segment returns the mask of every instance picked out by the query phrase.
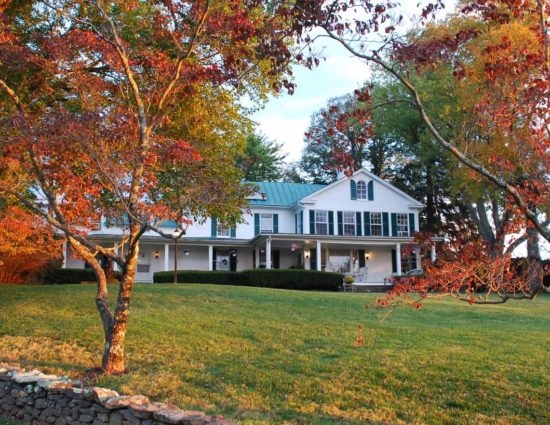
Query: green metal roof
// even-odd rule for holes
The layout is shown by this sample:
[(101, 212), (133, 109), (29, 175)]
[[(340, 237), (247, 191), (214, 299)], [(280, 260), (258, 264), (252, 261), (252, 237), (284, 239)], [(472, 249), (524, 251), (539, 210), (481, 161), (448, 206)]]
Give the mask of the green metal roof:
[(297, 183), (275, 182), (246, 182), (259, 187), (259, 193), (265, 195), (264, 199), (248, 199), (249, 204), (252, 206), (275, 206), (290, 207), (303, 198), (325, 187), (327, 185), (319, 184), (305, 184)]

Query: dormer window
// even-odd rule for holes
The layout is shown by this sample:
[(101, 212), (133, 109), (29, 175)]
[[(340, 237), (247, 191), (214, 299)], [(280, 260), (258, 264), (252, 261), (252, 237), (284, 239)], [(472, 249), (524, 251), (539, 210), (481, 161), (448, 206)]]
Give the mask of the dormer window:
[(367, 199), (367, 187), (366, 183), (362, 180), (361, 180), (357, 182), (356, 191), (357, 199)]

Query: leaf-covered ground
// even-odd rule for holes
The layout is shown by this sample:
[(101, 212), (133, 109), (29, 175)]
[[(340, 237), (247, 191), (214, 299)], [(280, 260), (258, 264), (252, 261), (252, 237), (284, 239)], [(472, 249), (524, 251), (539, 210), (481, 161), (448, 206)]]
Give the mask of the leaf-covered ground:
[[(550, 424), (550, 371), (548, 365), (550, 346), (550, 297), (543, 297), (533, 302), (520, 302), (497, 306), (472, 306), (454, 301), (430, 301), (422, 310), (396, 309), (382, 322), (387, 312), (363, 307), (375, 299), (375, 295), (343, 293), (319, 293), (206, 285), (145, 285), (137, 285), (132, 305), (127, 347), (129, 373), (125, 376), (99, 379), (98, 385), (111, 387), (125, 393), (144, 393), (154, 399), (171, 401), (185, 408), (195, 408), (224, 415), (242, 424), (355, 424), (378, 423), (479, 424)], [(0, 360), (15, 362), (53, 372), (78, 376), (99, 363), (102, 339), (99, 317), (95, 309), (93, 286), (66, 286), (32, 287), (0, 286)], [(358, 347), (354, 342), (362, 338), (364, 343)]]

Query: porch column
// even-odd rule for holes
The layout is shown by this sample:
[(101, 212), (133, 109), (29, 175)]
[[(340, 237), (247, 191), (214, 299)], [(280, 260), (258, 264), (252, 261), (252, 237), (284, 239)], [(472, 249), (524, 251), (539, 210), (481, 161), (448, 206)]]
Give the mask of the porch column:
[(269, 237), (266, 241), (266, 269), (271, 269), (271, 240)]
[(63, 258), (62, 267), (63, 269), (67, 268), (68, 247), (67, 241), (66, 240), (63, 244)]
[(208, 245), (208, 269), (209, 271), (213, 271), (213, 264), (214, 260), (213, 251), (213, 247), (212, 245)]
[(319, 271), (321, 271), (322, 263), (322, 257), (321, 259), (322, 252), (321, 247), (321, 243), (320, 241), (316, 241), (316, 265), (316, 269)]
[(421, 258), (421, 254), (419, 245), (416, 249), (415, 256), (416, 254), (416, 263), (417, 269), (422, 269)]
[(435, 243), (434, 243), (431, 248), (431, 259), (432, 263), (436, 261), (436, 248)]
[(397, 275), (401, 275), (402, 274), (401, 263), (401, 245), (402, 244), (398, 243), (396, 245), (396, 265)]
[(169, 246), (171, 246), (167, 243), (165, 243), (164, 248), (164, 271), (170, 271), (169, 268)]
[[(116, 256), (117, 254), (118, 256), (120, 247), (118, 246), (116, 242), (112, 245), (114, 245), (114, 252)], [(114, 261), (113, 267), (113, 271), (120, 271), (120, 269), (119, 265), (115, 262)]]
[(254, 268), (257, 269), (260, 267), (260, 249), (257, 245), (255, 248), (255, 261)]

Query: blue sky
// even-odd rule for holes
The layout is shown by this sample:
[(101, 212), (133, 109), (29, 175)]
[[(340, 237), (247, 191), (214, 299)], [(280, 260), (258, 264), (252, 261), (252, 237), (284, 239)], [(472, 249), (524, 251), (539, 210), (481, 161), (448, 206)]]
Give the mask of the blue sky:
[[(352, 57), (341, 45), (330, 39), (325, 38), (316, 42), (316, 50), (321, 50), (326, 59), (317, 68), (310, 70), (304, 67), (295, 67), (294, 71), (297, 87), (293, 95), (283, 94), (276, 98), (272, 98), (263, 110), (256, 112), (252, 117), (258, 124), (257, 129), (261, 133), (283, 145), (283, 150), (287, 155), (287, 161), (292, 161), (300, 158), (303, 147), (303, 137), (309, 125), (311, 115), (325, 106), (330, 98), (344, 95), (360, 87), (369, 78), (370, 74), (368, 67), (358, 59)], [(419, 0), (402, 0), (404, 14), (410, 20)], [(452, 10), (457, 0), (445, 0), (447, 12)]]

